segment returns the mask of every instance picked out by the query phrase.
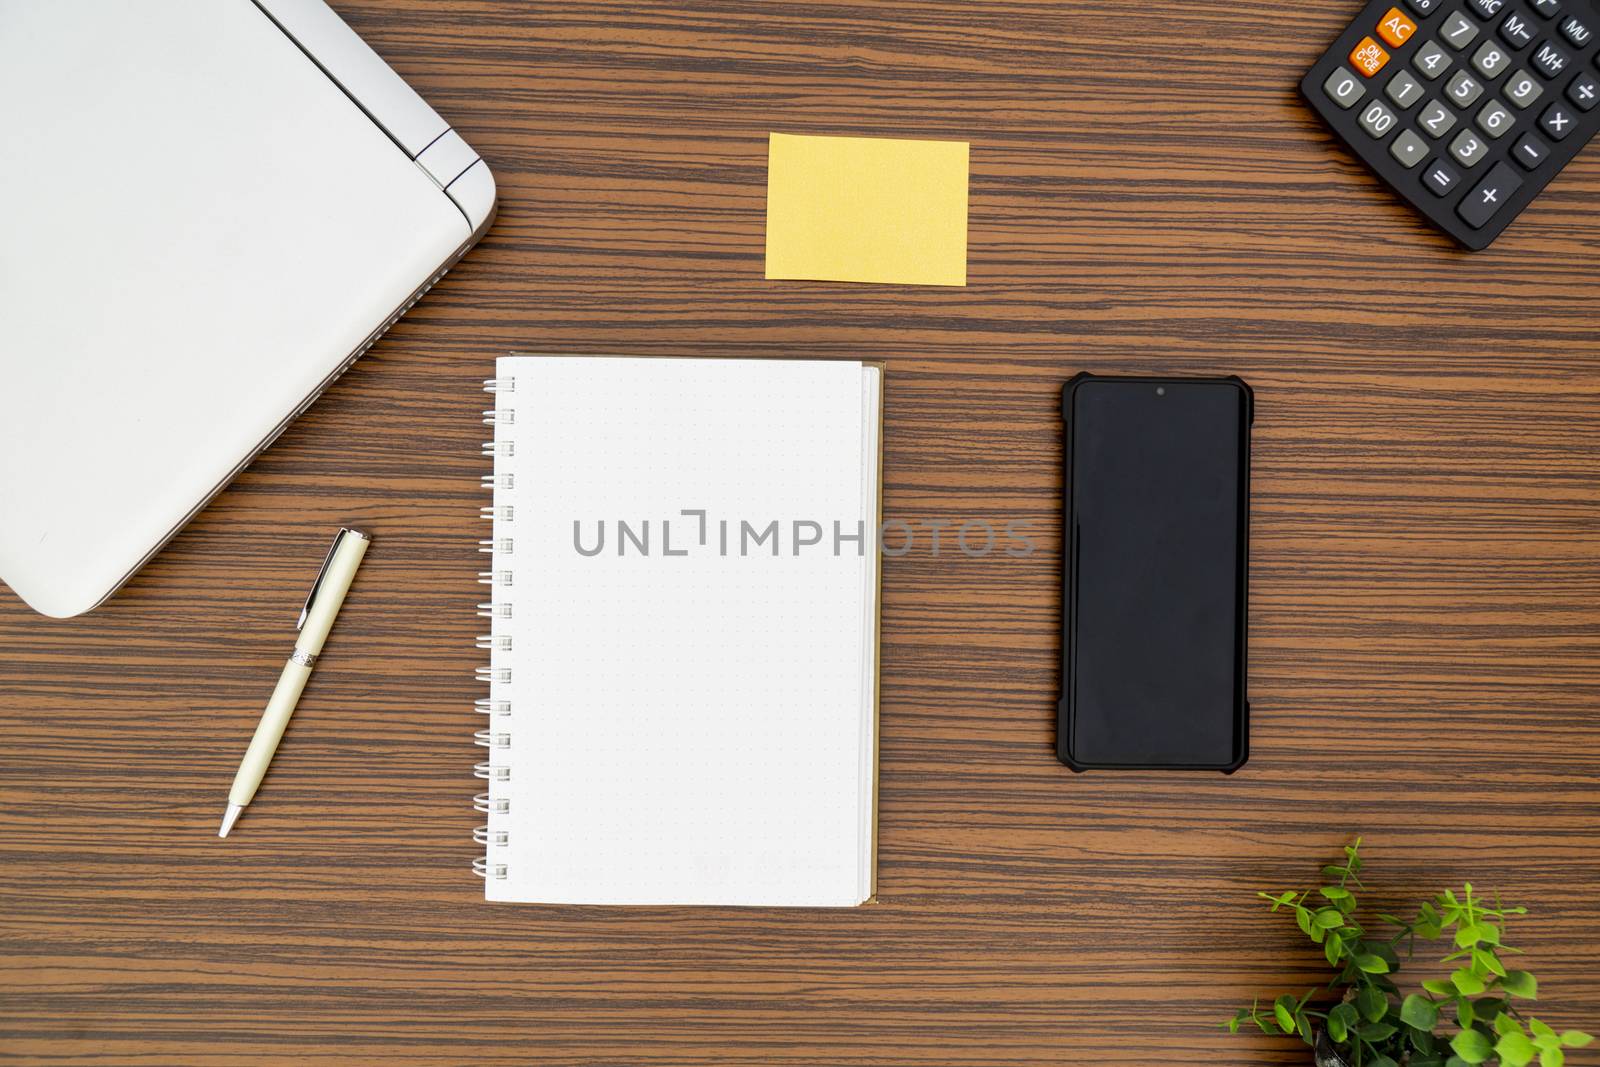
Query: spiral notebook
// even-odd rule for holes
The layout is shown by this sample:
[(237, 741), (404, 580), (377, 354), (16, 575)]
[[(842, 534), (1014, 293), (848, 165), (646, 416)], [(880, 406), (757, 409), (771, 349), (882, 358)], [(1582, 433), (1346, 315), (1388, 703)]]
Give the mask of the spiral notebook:
[(875, 882), (880, 492), (881, 366), (846, 361), (517, 356), (500, 358), (485, 421), (493, 426), (491, 492), (488, 586), (487, 695), (477, 703), (488, 724), (475, 738), (487, 751), (475, 771), (488, 785), (475, 801), (488, 822), (477, 830), (487, 900), (548, 903), (855, 906), (871, 899)]

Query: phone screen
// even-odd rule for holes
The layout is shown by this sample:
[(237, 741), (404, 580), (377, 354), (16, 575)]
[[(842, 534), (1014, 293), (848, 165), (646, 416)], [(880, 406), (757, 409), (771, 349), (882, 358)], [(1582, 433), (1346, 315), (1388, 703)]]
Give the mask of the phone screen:
[(1117, 379), (1079, 378), (1066, 389), (1067, 449), (1066, 496), (1067, 543), (1062, 710), (1058, 748), (1064, 761), (1076, 766), (1176, 766), (1230, 769), (1244, 758), (1245, 577), (1247, 564), (1249, 392), (1237, 379)]

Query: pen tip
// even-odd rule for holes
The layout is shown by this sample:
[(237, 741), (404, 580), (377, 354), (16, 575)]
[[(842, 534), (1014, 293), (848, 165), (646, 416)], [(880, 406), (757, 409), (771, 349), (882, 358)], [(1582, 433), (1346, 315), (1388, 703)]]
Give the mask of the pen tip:
[(226, 838), (243, 810), (243, 805), (229, 804), (223, 818), (218, 834), (219, 838)]

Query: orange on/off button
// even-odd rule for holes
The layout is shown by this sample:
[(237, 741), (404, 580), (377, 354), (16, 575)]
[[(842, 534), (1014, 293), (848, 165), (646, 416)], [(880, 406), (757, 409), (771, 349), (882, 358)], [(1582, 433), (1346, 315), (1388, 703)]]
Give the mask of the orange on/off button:
[(1351, 63), (1360, 73), (1369, 78), (1380, 72), (1390, 59), (1389, 53), (1371, 37), (1367, 35), (1350, 54), (1349, 59)]
[(1397, 7), (1391, 7), (1381, 20), (1378, 31), (1383, 40), (1393, 47), (1399, 47), (1411, 38), (1417, 28), (1417, 24)]

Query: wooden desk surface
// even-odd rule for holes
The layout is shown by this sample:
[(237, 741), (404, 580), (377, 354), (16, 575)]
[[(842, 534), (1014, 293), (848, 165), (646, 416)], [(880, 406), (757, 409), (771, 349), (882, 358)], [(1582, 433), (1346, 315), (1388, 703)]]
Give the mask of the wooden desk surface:
[[(1253, 891), (1307, 882), (1350, 833), (1365, 833), (1380, 899), (1394, 906), (1465, 877), (1536, 909), (1516, 930), (1554, 1023), (1600, 1023), (1600, 690), (1600, 149), (1584, 154), (1490, 252), (1464, 255), (1423, 227), (1332, 143), (1295, 95), (1296, 79), (1356, 10), (1354, 2), (1111, 4), (962, 0), (812, 3), (371, 0), (334, 6), (487, 157), (500, 181), (500, 220), (477, 250), (106, 607), (75, 622), (48, 622), (0, 591), (0, 1061), (108, 1063), (1307, 1064), (1303, 1048), (1216, 1033), (1215, 1022), (1253, 994), (1303, 989), (1321, 972), (1289, 923), (1263, 918)], [(916, 552), (885, 564), (880, 903), (848, 912), (488, 907), (470, 870), (478, 507), (480, 381), (511, 347), (596, 353), (870, 357), (888, 360), (886, 498), (892, 518), (1029, 520), (1041, 550), (1024, 559)], [(1253, 759), (1236, 777), (1068, 773), (1052, 757), (1058, 650), (1061, 451), (1057, 385), (1078, 370), (1243, 374), (1256, 389), (1251, 644)], [(763, 281), (765, 136), (775, 130), (971, 140), (970, 286), (961, 290)], [(289, 627), (335, 525), (366, 525), (377, 540), (262, 794), (233, 840), (214, 836), (226, 786), (284, 656)]]

